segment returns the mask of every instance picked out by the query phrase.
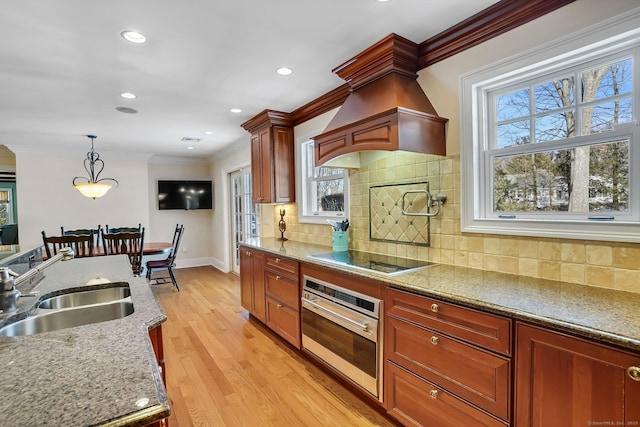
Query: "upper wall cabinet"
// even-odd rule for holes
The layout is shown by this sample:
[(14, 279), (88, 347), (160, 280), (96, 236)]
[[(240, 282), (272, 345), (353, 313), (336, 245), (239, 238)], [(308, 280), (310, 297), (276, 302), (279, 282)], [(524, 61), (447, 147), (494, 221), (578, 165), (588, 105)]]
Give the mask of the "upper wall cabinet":
[(241, 125), (244, 129), (251, 133), (251, 160), (252, 182), (252, 195), (254, 203), (287, 203), (295, 201), (295, 181), (293, 127), (290, 114), (271, 110), (266, 110)]

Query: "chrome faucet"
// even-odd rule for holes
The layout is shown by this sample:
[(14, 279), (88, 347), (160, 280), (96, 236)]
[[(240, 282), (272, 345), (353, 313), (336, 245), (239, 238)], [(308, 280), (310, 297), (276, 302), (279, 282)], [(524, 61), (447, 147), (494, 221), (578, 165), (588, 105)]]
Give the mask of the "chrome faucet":
[(16, 287), (24, 282), (33, 278), (45, 269), (54, 263), (61, 260), (65, 261), (74, 259), (74, 253), (71, 247), (65, 247), (60, 249), (58, 253), (41, 264), (20, 275), (14, 272), (7, 267), (0, 267), (0, 284), (2, 291), (0, 294), (0, 315), (5, 314), (13, 313), (17, 311), (17, 305), (18, 299), (22, 296), (37, 296), (38, 292), (36, 291), (23, 295)]
[(16, 288), (15, 283), (15, 278), (19, 276), (19, 275), (11, 270), (7, 267), (0, 267), (0, 283), (2, 287), (2, 292), (0, 295), (0, 310), (4, 313), (11, 313), (17, 311), (17, 301), (21, 294)]

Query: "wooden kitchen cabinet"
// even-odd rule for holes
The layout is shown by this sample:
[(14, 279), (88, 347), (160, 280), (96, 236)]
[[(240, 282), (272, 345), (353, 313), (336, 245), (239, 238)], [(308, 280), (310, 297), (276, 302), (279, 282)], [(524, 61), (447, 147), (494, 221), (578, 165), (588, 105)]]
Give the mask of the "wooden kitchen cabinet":
[(266, 322), (265, 280), (264, 272), (265, 260), (265, 253), (240, 246), (240, 273), (241, 295), (241, 305), (251, 314), (262, 322)]
[(629, 368), (636, 367), (640, 373), (640, 355), (598, 343), (518, 322), (516, 329), (515, 413), (516, 427), (538, 427), (555, 426), (582, 427), (591, 425), (632, 426), (640, 425), (640, 376), (632, 380), (633, 369), (628, 373)]
[(254, 203), (289, 203), (295, 201), (295, 181), (293, 127), (287, 113), (266, 110), (242, 125), (245, 129), (251, 133), (251, 162), (252, 184), (252, 195)]
[(386, 395), (388, 412), (406, 425), (432, 425), (445, 426), (476, 425), (481, 426), (508, 425), (510, 420), (511, 396), (511, 320), (506, 318), (394, 289), (388, 289), (387, 296), (386, 357), (387, 363)]
[[(159, 325), (149, 330), (149, 334), (150, 338), (153, 348), (156, 359), (162, 376), (162, 380), (166, 387), (166, 378), (165, 365), (163, 343), (162, 331), (162, 327), (163, 326)], [(157, 421), (149, 425), (151, 427), (155, 427), (168, 426), (168, 419), (164, 419), (160, 421)]]
[(266, 268), (264, 272), (265, 276), (266, 310), (266, 322), (267, 326), (299, 350), (301, 345), (300, 330), (300, 288), (298, 275), (300, 263), (266, 253), (265, 258)]

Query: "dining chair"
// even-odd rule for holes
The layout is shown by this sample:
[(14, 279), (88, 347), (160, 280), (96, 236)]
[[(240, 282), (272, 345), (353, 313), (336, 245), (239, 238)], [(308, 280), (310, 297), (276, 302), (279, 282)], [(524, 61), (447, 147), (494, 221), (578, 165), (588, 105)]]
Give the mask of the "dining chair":
[(45, 231), (41, 231), (47, 259), (58, 253), (63, 247), (71, 247), (74, 253), (75, 258), (89, 257), (93, 256), (94, 248), (94, 236), (92, 231), (90, 234), (78, 235), (47, 236)]
[(175, 266), (175, 261), (178, 253), (179, 247), (184, 230), (184, 225), (180, 224), (177, 224), (174, 233), (171, 251), (166, 259), (156, 260), (151, 260), (146, 263), (146, 278), (151, 282), (153, 272), (159, 270), (167, 270), (168, 276), (153, 277), (155, 284), (161, 284), (168, 283), (169, 278), (178, 291), (180, 291), (180, 289), (173, 270)]
[(132, 232), (109, 233), (101, 230), (104, 251), (106, 256), (113, 255), (124, 254), (128, 255), (131, 266), (134, 275), (140, 275), (142, 268), (142, 262), (144, 238), (144, 226), (140, 231)]

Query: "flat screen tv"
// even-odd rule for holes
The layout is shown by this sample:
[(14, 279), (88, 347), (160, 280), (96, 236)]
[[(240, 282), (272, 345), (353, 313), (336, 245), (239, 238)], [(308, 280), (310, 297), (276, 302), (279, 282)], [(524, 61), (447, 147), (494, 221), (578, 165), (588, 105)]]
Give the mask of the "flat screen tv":
[(187, 210), (212, 209), (212, 193), (213, 195), (212, 181), (180, 180), (158, 180), (158, 206), (159, 210)]

